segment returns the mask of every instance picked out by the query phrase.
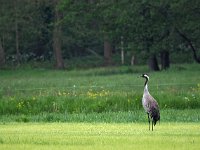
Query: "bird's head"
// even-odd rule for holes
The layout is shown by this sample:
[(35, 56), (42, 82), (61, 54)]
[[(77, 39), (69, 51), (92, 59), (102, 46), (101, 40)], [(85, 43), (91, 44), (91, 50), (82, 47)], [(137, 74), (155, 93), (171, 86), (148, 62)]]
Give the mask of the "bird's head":
[(145, 79), (149, 80), (149, 76), (146, 74), (143, 74), (139, 77), (147, 78)]
[(149, 81), (149, 76), (147, 74), (143, 74), (139, 77), (142, 77), (146, 79), (144, 86), (146, 86), (148, 81)]

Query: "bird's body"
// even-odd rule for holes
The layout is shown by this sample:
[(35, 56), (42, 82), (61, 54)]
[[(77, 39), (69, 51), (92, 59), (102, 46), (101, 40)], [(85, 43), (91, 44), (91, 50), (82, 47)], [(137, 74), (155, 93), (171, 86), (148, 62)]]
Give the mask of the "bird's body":
[(142, 99), (142, 103), (143, 107), (145, 110), (148, 116), (149, 126), (149, 131), (150, 129), (150, 119), (152, 122), (152, 132), (153, 130), (153, 125), (155, 126), (157, 121), (161, 120), (160, 119), (160, 114), (159, 107), (157, 102), (150, 94), (148, 90), (148, 86), (147, 83), (149, 79), (149, 77), (145, 74), (144, 74), (140, 77), (146, 78), (145, 84), (144, 87), (144, 91)]

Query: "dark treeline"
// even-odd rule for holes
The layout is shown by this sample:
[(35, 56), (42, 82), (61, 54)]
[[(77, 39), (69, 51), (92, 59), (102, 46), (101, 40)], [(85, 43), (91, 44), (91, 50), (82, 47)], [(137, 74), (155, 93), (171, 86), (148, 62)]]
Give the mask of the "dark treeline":
[[(102, 66), (115, 65), (116, 61), (120, 64), (125, 64), (127, 61), (132, 64), (147, 63), (152, 70), (158, 70), (170, 68), (170, 55), (187, 54), (186, 58), (190, 58), (200, 64), (200, 27), (200, 0), (159, 0), (155, 1), (151, 0), (125, 0), (121, 1), (117, 0), (36, 0), (0, 0), (0, 68), (11, 65), (18, 66), (21, 64), (36, 61), (41, 63), (46, 62), (54, 63), (57, 69), (63, 69), (68, 67), (68, 63), (71, 59), (76, 58), (84, 57), (88, 59), (97, 60), (102, 60)], [(120, 59), (115, 60), (117, 54)], [(80, 63), (86, 63), (85, 61)]]

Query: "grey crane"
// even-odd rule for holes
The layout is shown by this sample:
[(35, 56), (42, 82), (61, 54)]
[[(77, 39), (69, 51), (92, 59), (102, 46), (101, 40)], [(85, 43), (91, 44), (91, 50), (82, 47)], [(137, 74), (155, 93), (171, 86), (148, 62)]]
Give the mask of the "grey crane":
[(150, 121), (152, 121), (152, 132), (153, 130), (153, 125), (155, 126), (157, 121), (161, 120), (160, 119), (160, 113), (159, 106), (157, 102), (150, 94), (148, 90), (148, 84), (147, 84), (149, 80), (149, 76), (147, 74), (143, 74), (140, 76), (146, 79), (144, 86), (144, 91), (142, 99), (142, 103), (143, 107), (145, 110), (148, 116), (149, 128), (150, 131)]

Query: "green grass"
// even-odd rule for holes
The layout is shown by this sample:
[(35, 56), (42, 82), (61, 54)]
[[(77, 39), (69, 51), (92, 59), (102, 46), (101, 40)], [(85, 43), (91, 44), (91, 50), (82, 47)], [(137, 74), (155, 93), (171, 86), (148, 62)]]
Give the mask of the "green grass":
[[(57, 122), (88, 123), (134, 123), (132, 122), (139, 123), (147, 123), (147, 116), (144, 110), (134, 110), (136, 111), (120, 112), (110, 112), (94, 113), (96, 112), (86, 114), (86, 113), (73, 114), (65, 113), (43, 113), (35, 115), (23, 115), (25, 114), (17, 115), (1, 115), (0, 118), (0, 122), (52, 122)], [(161, 123), (166, 122), (196, 122), (196, 123), (200, 122), (200, 109), (189, 109), (185, 110), (169, 109), (162, 109), (160, 113), (161, 113)]]
[[(131, 67), (119, 67), (101, 68), (85, 70), (81, 70), (61, 71), (40, 69), (26, 70), (0, 70), (0, 115), (25, 115), (26, 117), (47, 114), (81, 114), (119, 112), (137, 112), (138, 110), (142, 110), (141, 101), (143, 90), (144, 79), (137, 77), (142, 73), (148, 71), (147, 67), (139, 66), (135, 66)], [(161, 110), (168, 109), (178, 109), (182, 110), (187, 109), (200, 109), (200, 66), (197, 64), (185, 64), (183, 65), (173, 65), (169, 70), (160, 72), (150, 72), (149, 91), (158, 102)]]
[(199, 124), (195, 123), (166, 123), (158, 124), (153, 132), (148, 130), (148, 124), (140, 123), (117, 124), (93, 123), (25, 123), (8, 123), (0, 125), (0, 150), (7, 149), (5, 150), (12, 149), (18, 150), (21, 149), (61, 149), (95, 149), (99, 150), (104, 149), (136, 149), (141, 150), (145, 149), (164, 150), (168, 149), (173, 150), (173, 149), (188, 150), (188, 149), (192, 150), (199, 149), (200, 145), (200, 128)]
[(175, 149), (188, 150), (199, 149), (200, 145), (200, 82), (200, 66), (197, 64), (185, 64), (183, 65), (173, 65), (169, 70), (160, 72), (150, 72), (149, 92), (158, 100), (161, 111), (161, 121), (155, 127), (153, 132), (148, 130), (147, 116), (141, 106), (141, 99), (143, 92), (143, 88), (144, 80), (138, 77), (142, 72), (148, 72), (147, 68), (142, 66), (101, 68), (85, 70), (60, 71), (43, 69), (11, 70), (0, 70), (0, 149), (49, 149), (113, 149), (117, 150), (126, 149), (152, 149), (156, 150)]

